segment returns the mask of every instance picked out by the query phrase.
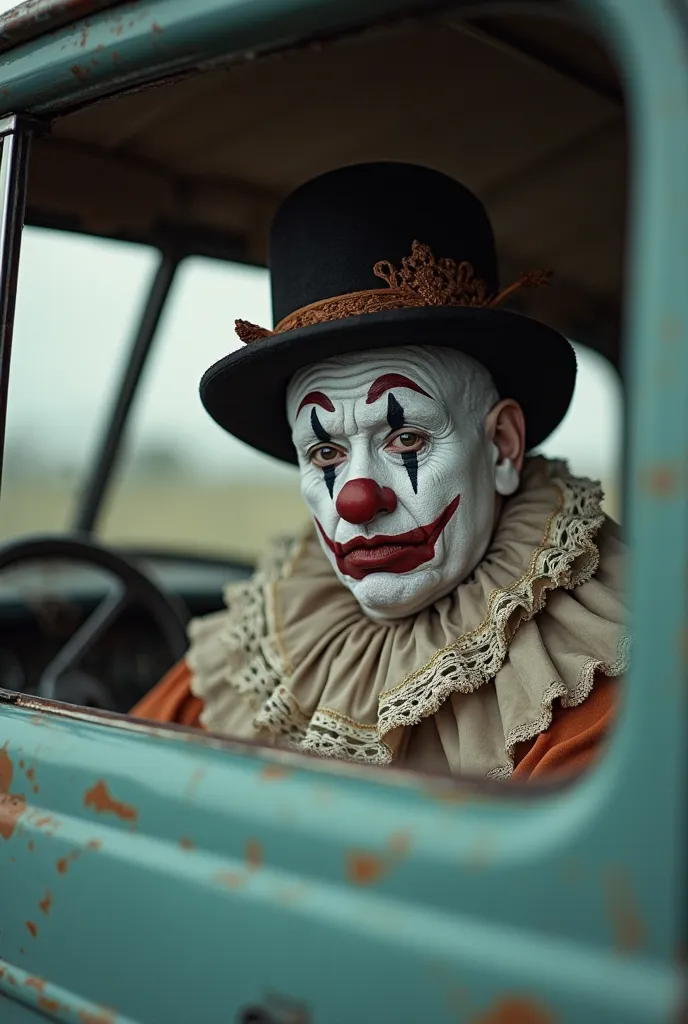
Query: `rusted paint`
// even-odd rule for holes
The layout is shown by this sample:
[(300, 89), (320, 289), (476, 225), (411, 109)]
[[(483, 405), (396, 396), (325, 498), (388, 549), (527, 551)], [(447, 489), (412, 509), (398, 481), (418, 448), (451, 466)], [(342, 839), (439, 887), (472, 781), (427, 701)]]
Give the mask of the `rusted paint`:
[(34, 921), (26, 920), (25, 925), (32, 937), (36, 937), (38, 933), (38, 928)]
[(132, 806), (114, 799), (110, 793), (106, 784), (103, 780), (99, 780), (96, 784), (87, 791), (84, 797), (84, 805), (95, 810), (99, 813), (112, 813), (124, 821), (135, 822), (138, 817), (138, 811)]
[(115, 1012), (108, 1008), (103, 1007), (96, 1013), (92, 1013), (81, 1009), (78, 1013), (78, 1018), (81, 1024), (116, 1024), (116, 1019)]
[(53, 999), (48, 998), (44, 996), (40, 996), (38, 1002), (39, 1007), (49, 1012), (55, 1013), (60, 1011), (61, 1007), (60, 1003)]
[(280, 765), (272, 764), (264, 764), (260, 770), (259, 775), (260, 778), (265, 781), (278, 781), (288, 777), (291, 773), (290, 769), (288, 769)]
[(369, 851), (352, 850), (347, 853), (346, 860), (346, 874), (349, 880), (355, 884), (364, 886), (374, 884), (399, 864), (408, 854), (411, 844), (411, 834), (407, 832), (393, 833), (389, 838), (387, 845), (387, 851), (382, 855), (374, 854)]
[(27, 987), (35, 988), (40, 994), (44, 991), (45, 987), (45, 981), (41, 978), (35, 976), (31, 976), (27, 978), (25, 983)]
[(120, 0), (29, 0), (0, 15), (0, 52), (4, 52), (21, 44), (91, 14), (115, 5)]
[(12, 793), (11, 789), (14, 773), (13, 764), (8, 752), (8, 746), (6, 742), (0, 749), (0, 836), (6, 840), (10, 839), (14, 833), (19, 820), (26, 810), (26, 797), (22, 794)]
[(46, 893), (44, 898), (39, 901), (39, 907), (43, 914), (48, 915), (52, 906), (53, 898), (52, 894), (49, 889), (46, 889)]
[(387, 873), (387, 865), (384, 859), (367, 852), (352, 850), (347, 853), (346, 862), (346, 871), (348, 879), (353, 883), (360, 886), (370, 885), (382, 878)]
[(80, 855), (80, 850), (76, 849), (66, 856), (59, 859), (56, 864), (57, 870), (60, 874), (66, 874), (70, 865), (78, 859)]
[(247, 839), (245, 846), (245, 859), (248, 870), (257, 870), (262, 866), (263, 860), (263, 851), (260, 842), (254, 839)]
[(640, 485), (642, 490), (656, 498), (667, 499), (675, 497), (681, 485), (681, 468), (674, 464), (666, 463), (644, 468), (640, 473)]
[(182, 849), (189, 850), (195, 849), (195, 845), (193, 841), (187, 836), (182, 836), (179, 840), (179, 844)]
[(492, 1007), (472, 1020), (471, 1024), (556, 1024), (556, 1016), (549, 1010), (528, 997), (514, 995), (502, 997)]
[(49, 826), (55, 829), (59, 828), (60, 822), (51, 815), (45, 815), (33, 820), (32, 823), (36, 828), (45, 828)]
[(622, 866), (607, 870), (604, 881), (607, 907), (614, 939), (614, 947), (619, 953), (626, 954), (638, 952), (644, 946), (646, 930), (628, 873)]

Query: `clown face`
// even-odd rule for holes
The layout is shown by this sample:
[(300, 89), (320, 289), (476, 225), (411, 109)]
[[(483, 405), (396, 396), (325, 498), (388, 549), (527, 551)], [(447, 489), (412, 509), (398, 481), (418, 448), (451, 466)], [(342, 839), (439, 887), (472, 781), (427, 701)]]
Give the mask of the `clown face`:
[(486, 550), (494, 524), (498, 452), (484, 421), (499, 398), (487, 371), (470, 358), (453, 350), (427, 347), (402, 347), (333, 358), (302, 370), (289, 382), (287, 411), (300, 466), (302, 494), (313, 517), (321, 544), (341, 582), (350, 589), (365, 612), (373, 619), (390, 620), (414, 614), (451, 591), (472, 572)]

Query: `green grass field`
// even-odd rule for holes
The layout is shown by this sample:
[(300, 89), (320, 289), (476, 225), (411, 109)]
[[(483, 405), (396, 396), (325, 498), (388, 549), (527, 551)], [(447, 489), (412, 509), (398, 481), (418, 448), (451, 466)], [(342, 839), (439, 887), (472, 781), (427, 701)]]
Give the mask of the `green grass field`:
[[(98, 534), (106, 543), (180, 549), (206, 553), (255, 558), (274, 535), (294, 532), (308, 519), (297, 487), (243, 484), (222, 486), (188, 480), (183, 485), (176, 479), (140, 481), (116, 488), (101, 521)], [(76, 501), (74, 487), (58, 481), (25, 481), (13, 480), (4, 487), (0, 504), (0, 540), (33, 533), (62, 532), (69, 528)], [(618, 518), (616, 489), (610, 489), (605, 507), (611, 516)]]

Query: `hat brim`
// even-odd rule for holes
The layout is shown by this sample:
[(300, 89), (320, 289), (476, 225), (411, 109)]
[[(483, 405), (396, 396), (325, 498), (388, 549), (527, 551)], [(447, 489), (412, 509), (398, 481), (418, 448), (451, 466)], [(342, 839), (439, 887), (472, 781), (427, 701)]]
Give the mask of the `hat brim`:
[(297, 463), (286, 413), (286, 387), (294, 374), (305, 366), (342, 354), (389, 347), (428, 345), (456, 349), (474, 358), (490, 372), (501, 397), (512, 397), (523, 407), (526, 423), (526, 443), (528, 451), (543, 442), (562, 420), (572, 399), (576, 376), (576, 357), (566, 337), (539, 321), (505, 310), (463, 307), (417, 307), (399, 310), (388, 310), (329, 322), (269, 336), (231, 353), (206, 370), (200, 384), (201, 401), (210, 415), (222, 428), (249, 445), (284, 462)]

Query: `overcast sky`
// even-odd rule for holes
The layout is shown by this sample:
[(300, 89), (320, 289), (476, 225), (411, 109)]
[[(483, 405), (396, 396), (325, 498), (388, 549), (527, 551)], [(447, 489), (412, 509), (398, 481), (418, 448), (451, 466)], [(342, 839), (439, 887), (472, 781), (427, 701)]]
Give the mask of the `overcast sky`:
[[(143, 247), (36, 229), (26, 229), (22, 254), (8, 414), (8, 442), (30, 446), (43, 459), (84, 463), (94, 450), (95, 441), (124, 364), (128, 344), (158, 257)], [(205, 368), (239, 344), (232, 327), (235, 316), (268, 326), (271, 322), (267, 271), (205, 260), (193, 260), (180, 271), (134, 410), (130, 435), (130, 451), (152, 442), (171, 446), (195, 467), (242, 478), (270, 478), (285, 471), (282, 467), (226, 435), (205, 413), (198, 397), (198, 382)], [(578, 472), (609, 477), (618, 461), (620, 398), (614, 371), (599, 356), (579, 348), (579, 383), (572, 410), (545, 448), (551, 454), (567, 455)]]

